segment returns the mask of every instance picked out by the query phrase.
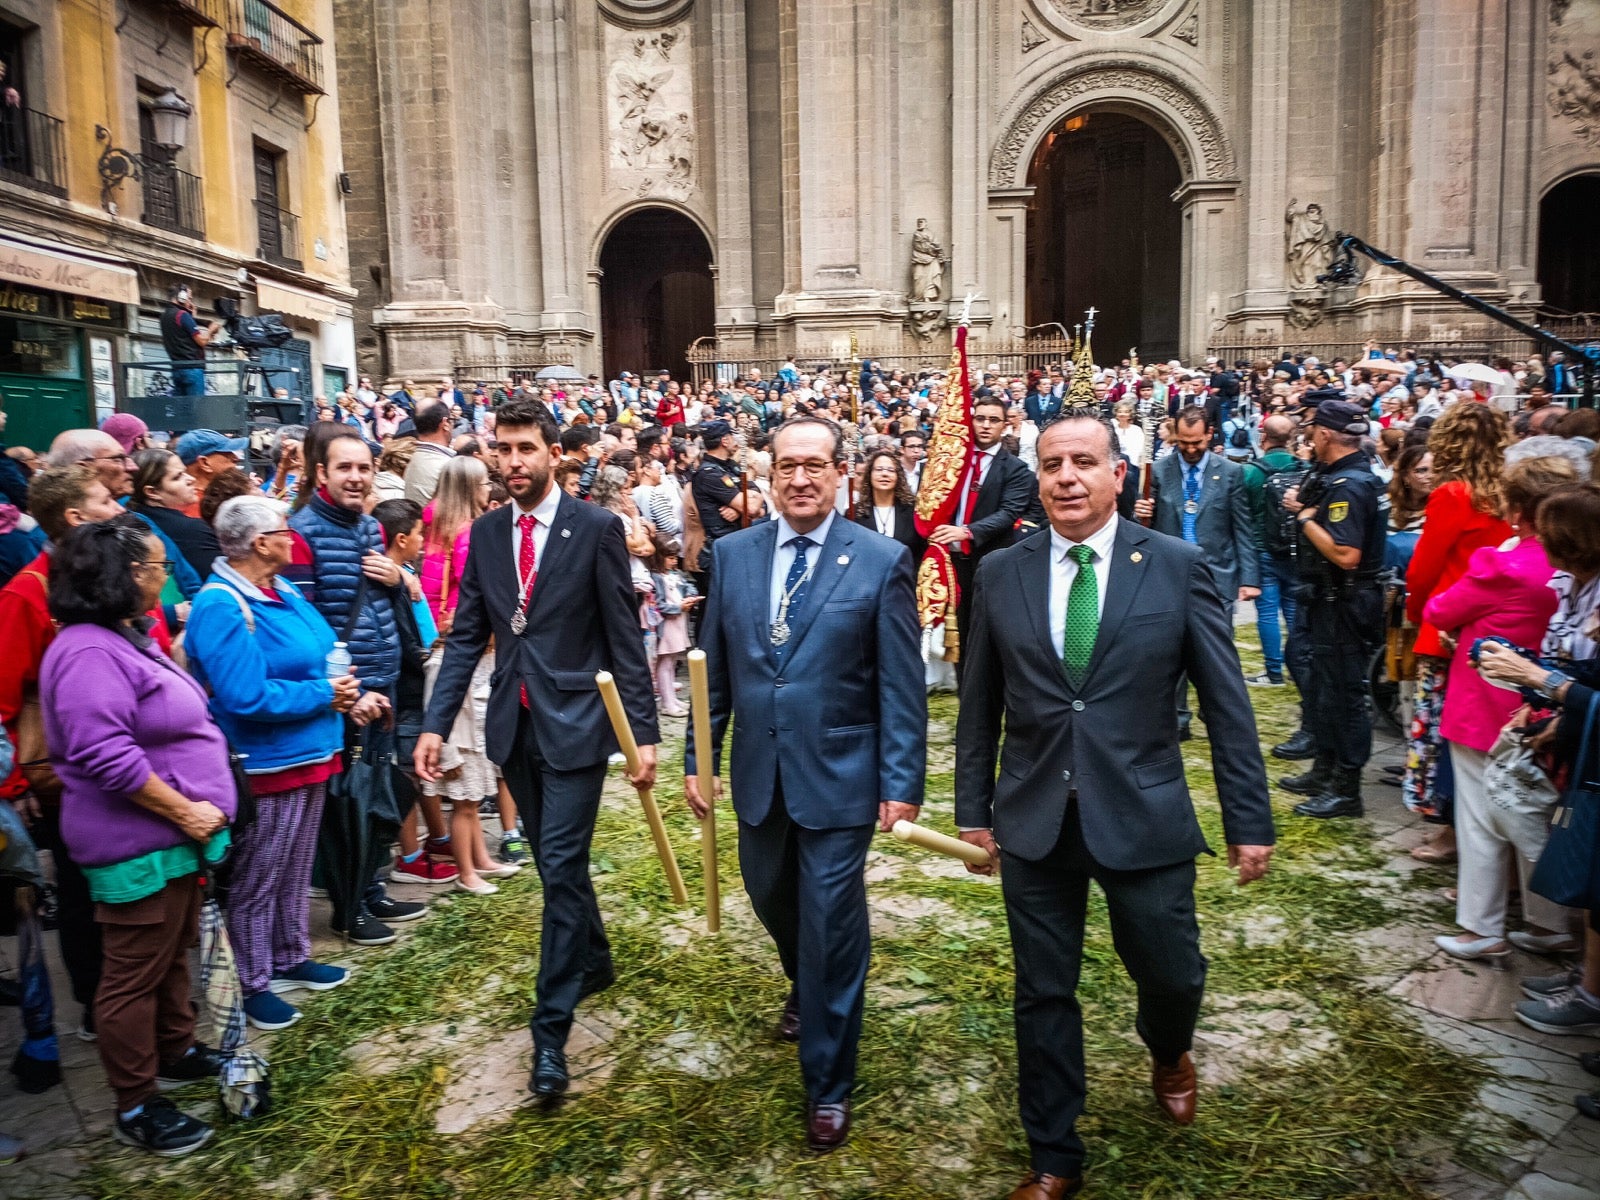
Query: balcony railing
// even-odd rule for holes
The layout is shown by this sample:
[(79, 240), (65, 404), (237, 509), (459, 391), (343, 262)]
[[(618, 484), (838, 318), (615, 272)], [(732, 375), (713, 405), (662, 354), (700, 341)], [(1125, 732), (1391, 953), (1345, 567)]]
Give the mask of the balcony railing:
[(303, 269), (303, 262), (298, 256), (300, 249), (298, 215), (258, 199), (255, 203), (258, 232), (257, 258), (298, 272)]
[(62, 120), (27, 108), (0, 107), (0, 177), (62, 197), (66, 196), (66, 160)]
[(202, 185), (200, 178), (176, 167), (161, 148), (147, 141), (142, 144), (143, 220), (146, 224), (202, 240), (205, 230)]
[(324, 94), (321, 48), (324, 40), (267, 0), (229, 0), (228, 47), (233, 53), (273, 75), (288, 86), (306, 94)]

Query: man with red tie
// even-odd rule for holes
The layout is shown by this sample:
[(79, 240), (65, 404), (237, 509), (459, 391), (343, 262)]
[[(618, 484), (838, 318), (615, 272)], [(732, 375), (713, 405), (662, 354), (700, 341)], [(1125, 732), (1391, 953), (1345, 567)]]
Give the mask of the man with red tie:
[[(980, 561), (991, 552), (1014, 544), (1017, 523), (1032, 514), (1038, 505), (1038, 482), (1032, 470), (1000, 445), (1006, 425), (1006, 407), (999, 397), (981, 397), (974, 401), (972, 413), (973, 441), (957, 494), (954, 523), (935, 527), (928, 541), (946, 546), (951, 554), (960, 592), (957, 612), (958, 632), (969, 629), (973, 584)], [(959, 680), (962, 662), (956, 663)]]
[(529, 1089), (546, 1101), (562, 1096), (569, 1084), (564, 1049), (577, 1003), (614, 982), (610, 951), (589, 874), (589, 851), (609, 757), (618, 747), (594, 677), (601, 670), (612, 672), (640, 752), (640, 772), (629, 779), (641, 791), (654, 783), (659, 735), (650, 674), (641, 637), (623, 528), (613, 513), (570, 497), (552, 481), (561, 454), (557, 427), (542, 404), (518, 397), (497, 409), (496, 454), (512, 501), (474, 521), (454, 621), (414, 755), (414, 769), (423, 780), (438, 779), (441, 744), (468, 692), (476, 666), (493, 635), (496, 655), (485, 726), (486, 754), (499, 765), (519, 811), (543, 886), (541, 959), (532, 1022), (534, 1063)]

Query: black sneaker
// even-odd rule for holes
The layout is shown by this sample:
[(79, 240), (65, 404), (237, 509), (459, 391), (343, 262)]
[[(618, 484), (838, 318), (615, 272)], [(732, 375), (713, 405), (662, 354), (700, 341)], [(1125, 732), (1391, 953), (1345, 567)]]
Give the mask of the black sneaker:
[(210, 1139), (214, 1131), (209, 1125), (180, 1111), (168, 1100), (157, 1097), (147, 1101), (140, 1114), (126, 1120), (120, 1116), (114, 1121), (113, 1136), (120, 1142), (165, 1157), (179, 1157), (197, 1150)]
[(220, 1076), (229, 1055), (196, 1042), (190, 1052), (180, 1059), (161, 1062), (157, 1072), (157, 1086), (162, 1090), (168, 1090), (206, 1079), (213, 1079)]
[(357, 945), (368, 946), (384, 945), (395, 941), (397, 936), (392, 929), (376, 920), (363, 911), (357, 917), (352, 927), (347, 930), (338, 923), (331, 923), (332, 932), (345, 936), (349, 942)]
[(367, 908), (372, 918), (382, 922), (402, 923), (418, 919), (426, 915), (428, 911), (428, 904), (420, 902), (398, 901), (385, 895), (380, 898), (367, 904)]

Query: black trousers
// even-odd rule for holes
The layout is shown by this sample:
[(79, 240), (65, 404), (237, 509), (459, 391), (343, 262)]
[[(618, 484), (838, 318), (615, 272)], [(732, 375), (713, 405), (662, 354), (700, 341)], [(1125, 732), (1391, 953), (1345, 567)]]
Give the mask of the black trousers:
[(585, 975), (601, 974), (611, 968), (610, 950), (589, 872), (590, 849), (607, 768), (606, 762), (572, 771), (556, 771), (540, 754), (527, 708), (521, 710), (514, 750), (502, 769), (543, 886), (544, 898), (536, 1006), (530, 1024), (535, 1049), (564, 1049)]
[(1329, 758), (1341, 769), (1360, 770), (1371, 755), (1372, 721), (1367, 692), (1368, 667), (1376, 646), (1359, 615), (1347, 601), (1301, 600), (1296, 608), (1294, 640), (1303, 640), (1309, 654), (1308, 690), (1303, 696), (1303, 724), (1313, 734), (1319, 758)]
[(92, 1007), (102, 974), (103, 958), (101, 928), (97, 921), (87, 879), (80, 867), (72, 860), (61, 837), (59, 803), (49, 802), (40, 804), (41, 817), (32, 829), (37, 847), (50, 850), (54, 866), (57, 897), (57, 928), (62, 956), (75, 1000), (87, 1009)]
[(759, 920), (773, 939), (785, 973), (797, 990), (801, 1025), (799, 1059), (808, 1098), (819, 1105), (844, 1102), (853, 1090), (870, 952), (870, 925), (863, 869), (875, 826), (812, 830), (795, 824), (786, 811), (780, 782), (769, 815), (758, 827), (739, 822), (739, 856), (745, 887)]
[(1170, 1065), (1190, 1050), (1204, 989), (1206, 962), (1200, 951), (1193, 892), (1196, 872), (1193, 861), (1139, 871), (1112, 871), (1093, 860), (1084, 843), (1075, 799), (1069, 806), (1059, 842), (1045, 858), (1034, 863), (1003, 852), (1002, 879), (1017, 975), (1014, 1011), (1018, 1057), (1020, 1111), (1035, 1171), (1066, 1177), (1080, 1175), (1086, 1149), (1074, 1126), (1083, 1110), (1086, 1092), (1081, 1008), (1077, 999), (1089, 882), (1095, 880), (1106, 896), (1115, 949), (1138, 988), (1137, 1031), (1157, 1061)]

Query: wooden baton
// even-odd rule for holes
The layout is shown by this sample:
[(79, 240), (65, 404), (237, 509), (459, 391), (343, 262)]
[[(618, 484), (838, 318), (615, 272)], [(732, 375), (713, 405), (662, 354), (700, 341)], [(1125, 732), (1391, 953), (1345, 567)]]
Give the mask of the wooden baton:
[(697, 779), (701, 796), (708, 809), (702, 824), (702, 858), (707, 932), (716, 934), (720, 929), (720, 887), (715, 799), (715, 775), (712, 765), (712, 740), (708, 677), (705, 651), (693, 648), (687, 655), (691, 697), (691, 712), (697, 756)]
[[(688, 904), (687, 891), (651, 787), (638, 792), (652, 837), (675, 903), (681, 907)], [(639, 769), (639, 751), (612, 674), (606, 671), (597, 672), (596, 680), (629, 771), (636, 773)]]
[(982, 848), (905, 820), (900, 820), (893, 825), (892, 832), (897, 839), (955, 858), (975, 866), (987, 865), (991, 860), (988, 852)]

